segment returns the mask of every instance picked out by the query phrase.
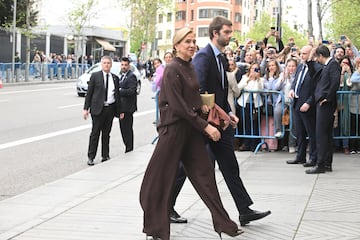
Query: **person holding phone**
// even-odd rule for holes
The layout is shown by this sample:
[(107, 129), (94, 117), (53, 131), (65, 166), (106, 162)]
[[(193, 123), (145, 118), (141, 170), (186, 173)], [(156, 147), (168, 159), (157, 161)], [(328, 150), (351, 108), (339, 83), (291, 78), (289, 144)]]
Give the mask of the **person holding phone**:
[[(238, 111), (238, 116), (245, 121), (241, 125), (239, 129), (246, 135), (259, 135), (258, 126), (257, 113), (263, 104), (262, 98), (260, 93), (251, 93), (247, 91), (258, 91), (264, 89), (264, 81), (260, 74), (260, 69), (259, 64), (253, 63), (250, 67), (248, 72), (244, 75), (238, 85), (241, 92), (241, 96), (237, 99), (237, 103), (240, 107), (240, 111)], [(254, 151), (258, 143), (258, 140), (254, 138), (244, 138), (242, 144), (239, 148), (240, 151), (245, 151), (249, 150)], [(250, 127), (253, 126), (253, 129)]]

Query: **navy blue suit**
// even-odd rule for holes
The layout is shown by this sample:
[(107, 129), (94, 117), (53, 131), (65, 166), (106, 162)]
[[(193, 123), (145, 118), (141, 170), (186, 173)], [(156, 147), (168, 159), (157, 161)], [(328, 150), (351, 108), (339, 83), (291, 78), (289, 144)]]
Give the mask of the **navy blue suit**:
[[(240, 214), (241, 210), (242, 209), (246, 208), (253, 203), (243, 184), (239, 174), (239, 166), (234, 151), (234, 130), (230, 125), (226, 130), (221, 132), (221, 139), (217, 142), (209, 140), (209, 148), (218, 164), (226, 183), (235, 202), (237, 208)], [(215, 103), (219, 106), (227, 113), (231, 111), (230, 105), (227, 100), (228, 88), (228, 82), (225, 75), (224, 88), (222, 85), (221, 76), (219, 70), (218, 71), (217, 58), (212, 49), (210, 43), (206, 47), (197, 52), (192, 62), (193, 62), (198, 79), (200, 83), (200, 92), (204, 93), (206, 91), (209, 93), (215, 93)]]
[[(311, 77), (309, 71), (307, 71), (304, 77), (302, 83), (300, 78), (302, 70), (304, 65), (300, 64), (297, 68), (294, 80), (291, 87), (292, 90), (296, 91), (296, 86), (298, 83), (298, 96), (295, 96), (293, 102), (293, 110), (294, 124), (296, 131), (296, 135), (298, 150), (296, 160), (300, 162), (306, 162), (306, 155), (307, 141), (306, 137), (309, 136), (309, 161), (316, 162), (317, 158), (315, 129), (316, 123), (316, 116), (314, 96), (314, 92), (316, 84), (316, 79)], [(300, 109), (305, 102), (311, 106), (307, 112), (301, 112)], [(314, 62), (314, 66), (317, 72), (321, 69), (321, 65)]]
[(124, 113), (124, 118), (119, 120), (120, 129), (124, 144), (125, 144), (125, 152), (132, 151), (134, 146), (133, 119), (133, 114), (137, 109), (137, 79), (134, 73), (130, 69), (123, 78), (121, 76), (119, 83), (119, 92), (121, 108), (121, 112)]

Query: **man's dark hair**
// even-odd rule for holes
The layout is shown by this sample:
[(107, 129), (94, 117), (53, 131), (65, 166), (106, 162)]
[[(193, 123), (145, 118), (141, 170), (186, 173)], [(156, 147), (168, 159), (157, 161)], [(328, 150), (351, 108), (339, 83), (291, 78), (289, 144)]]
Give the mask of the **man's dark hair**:
[(342, 46), (337, 46), (335, 49), (335, 50), (340, 49), (342, 49), (344, 54), (346, 53), (344, 52), (346, 52), (344, 47)]
[(212, 21), (209, 26), (209, 35), (211, 40), (212, 40), (214, 36), (213, 32), (219, 33), (223, 26), (224, 25), (228, 26), (232, 26), (232, 22), (224, 17), (222, 16), (216, 16)]
[(130, 58), (129, 57), (125, 57), (125, 56), (121, 58), (121, 61), (124, 61), (130, 63)]
[(329, 47), (327, 47), (323, 45), (319, 45), (321, 46), (317, 47), (315, 52), (316, 56), (320, 56), (321, 55), (326, 58), (330, 57), (330, 52), (328, 48)]

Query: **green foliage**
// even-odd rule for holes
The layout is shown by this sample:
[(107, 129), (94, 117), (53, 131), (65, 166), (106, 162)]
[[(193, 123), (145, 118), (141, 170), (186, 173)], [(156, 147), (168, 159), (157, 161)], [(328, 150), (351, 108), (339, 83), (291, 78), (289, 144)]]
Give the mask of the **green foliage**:
[(70, 27), (76, 35), (81, 35), (82, 30), (86, 23), (88, 23), (91, 17), (95, 17), (96, 13), (92, 11), (94, 6), (96, 5), (96, 0), (88, 0), (87, 2), (83, 3), (77, 3), (77, 6), (71, 9), (71, 10), (68, 14), (68, 23)]
[[(30, 26), (32, 27), (37, 25), (37, 23), (38, 11), (35, 11), (32, 7), (32, 6), (35, 2), (35, 0), (17, 0), (16, 15), (16, 26), (19, 28), (26, 28), (26, 14), (27, 8), (30, 8)], [(12, 26), (13, 22), (13, 8), (14, 0), (1, 0), (0, 3), (0, 26), (3, 26), (9, 28)]]
[[(251, 39), (255, 41), (262, 41), (266, 35), (270, 30), (270, 28), (276, 26), (275, 21), (275, 19), (271, 19), (269, 15), (267, 14), (263, 14), (260, 21), (257, 21), (247, 35), (241, 40), (245, 43), (246, 39)], [(283, 22), (281, 28), (282, 32), (282, 40), (285, 46), (287, 44), (289, 37), (293, 37), (297, 46), (300, 47), (304, 46), (307, 42), (306, 36), (296, 31), (289, 27), (289, 25)], [(270, 37), (267, 43), (271, 43), (272, 45), (276, 45), (274, 37)]]
[[(131, 44), (130, 49), (131, 52), (137, 52), (141, 47), (142, 42), (146, 43), (150, 43), (154, 41), (156, 32), (155, 29), (157, 14), (164, 11), (166, 9), (170, 9), (171, 4), (173, 0), (123, 0), (122, 2), (125, 7), (130, 7), (131, 11), (131, 23), (129, 27), (130, 31)], [(163, 17), (166, 19), (166, 16)]]
[(352, 42), (356, 46), (360, 47), (360, 40), (358, 37), (360, 34), (360, 0), (342, 0), (340, 1), (333, 1), (331, 8), (332, 15), (328, 22), (325, 26), (330, 30), (327, 37), (338, 42), (341, 35), (346, 35)]

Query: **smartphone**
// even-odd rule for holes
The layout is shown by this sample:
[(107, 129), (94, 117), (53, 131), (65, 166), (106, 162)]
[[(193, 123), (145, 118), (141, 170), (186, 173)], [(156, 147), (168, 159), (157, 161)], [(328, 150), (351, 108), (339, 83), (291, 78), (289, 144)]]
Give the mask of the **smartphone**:
[(272, 27), (270, 28), (272, 32), (275, 32), (275, 27)]
[(297, 48), (296, 47), (292, 47), (291, 50), (291, 52), (296, 52), (297, 50)]
[(258, 68), (254, 68), (254, 71), (258, 73), (260, 72), (260, 69)]
[(345, 35), (341, 35), (340, 38), (340, 39), (342, 42), (346, 41), (346, 39)]
[(322, 40), (322, 43), (325, 44), (329, 44), (329, 40)]

